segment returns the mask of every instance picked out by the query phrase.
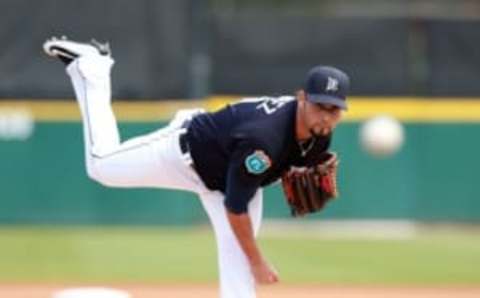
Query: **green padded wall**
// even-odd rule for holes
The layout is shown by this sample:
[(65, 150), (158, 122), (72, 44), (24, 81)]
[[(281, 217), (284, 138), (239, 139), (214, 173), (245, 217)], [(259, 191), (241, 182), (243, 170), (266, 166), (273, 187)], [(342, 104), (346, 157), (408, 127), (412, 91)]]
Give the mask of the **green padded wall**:
[[(348, 122), (339, 126), (334, 138), (333, 149), (339, 153), (341, 160), (339, 175), (340, 198), (328, 206), (326, 211), (310, 218), (392, 219), (444, 220), (449, 221), (480, 221), (480, 204), (477, 188), (480, 140), (477, 136), (480, 129), (480, 124), (430, 123), (405, 123), (407, 140), (400, 152), (389, 159), (379, 159), (371, 157), (360, 148), (358, 138), (359, 123)], [(100, 223), (131, 224), (189, 224), (206, 221), (206, 217), (194, 195), (184, 192), (153, 189), (109, 189), (88, 180), (85, 174), (81, 128), (80, 122), (37, 122), (32, 136), (27, 141), (11, 140), (0, 140), (0, 223), (96, 224)], [(278, 185), (267, 189), (265, 199), (265, 217), (288, 217), (289, 213)], [(121, 130), (124, 138), (151, 131), (162, 125), (155, 123), (122, 123)]]

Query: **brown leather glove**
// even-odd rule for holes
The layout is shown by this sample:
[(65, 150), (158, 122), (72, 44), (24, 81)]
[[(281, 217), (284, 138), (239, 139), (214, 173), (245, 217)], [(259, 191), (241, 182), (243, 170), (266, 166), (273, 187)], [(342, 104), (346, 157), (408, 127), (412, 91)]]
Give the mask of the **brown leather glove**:
[(339, 162), (336, 153), (328, 152), (327, 157), (318, 164), (311, 167), (293, 167), (282, 175), (282, 185), (288, 203), (291, 209), (292, 216), (302, 216), (308, 213), (316, 212), (322, 209), (328, 201), (338, 196), (336, 177), (337, 168)]

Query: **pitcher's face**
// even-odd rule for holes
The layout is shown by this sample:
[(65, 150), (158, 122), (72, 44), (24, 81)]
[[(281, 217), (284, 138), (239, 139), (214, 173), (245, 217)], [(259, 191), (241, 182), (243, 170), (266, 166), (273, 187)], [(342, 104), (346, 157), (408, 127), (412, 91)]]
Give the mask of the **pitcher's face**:
[(338, 107), (334, 105), (328, 104), (313, 103), (309, 101), (305, 101), (305, 123), (308, 129), (313, 135), (320, 136), (320, 135), (324, 136), (330, 134), (335, 128), (341, 119), (342, 114), (342, 110)]

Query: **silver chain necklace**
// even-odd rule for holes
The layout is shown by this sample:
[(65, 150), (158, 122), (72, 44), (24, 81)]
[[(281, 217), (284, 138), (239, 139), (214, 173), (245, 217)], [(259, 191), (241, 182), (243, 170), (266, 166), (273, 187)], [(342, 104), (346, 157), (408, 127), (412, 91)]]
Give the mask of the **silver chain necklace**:
[(301, 152), (301, 156), (304, 157), (305, 157), (308, 152), (312, 149), (316, 142), (316, 138), (313, 138), (313, 139), (309, 141), (307, 147), (306, 145), (306, 149), (303, 145), (307, 142), (301, 143), (302, 142), (297, 142), (298, 145)]

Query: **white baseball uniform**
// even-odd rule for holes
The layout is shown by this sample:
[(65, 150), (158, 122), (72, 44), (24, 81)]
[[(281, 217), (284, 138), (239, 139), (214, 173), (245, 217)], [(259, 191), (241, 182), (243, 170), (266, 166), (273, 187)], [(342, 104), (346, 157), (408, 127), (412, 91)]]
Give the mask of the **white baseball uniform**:
[[(209, 190), (191, 166), (191, 157), (181, 153), (178, 136), (186, 130), (181, 127), (183, 122), (202, 110), (185, 110), (179, 111), (169, 125), (152, 133), (121, 142), (115, 117), (111, 107), (111, 80), (110, 75), (113, 59), (107, 56), (85, 54), (68, 65), (67, 70), (72, 82), (83, 120), (86, 168), (88, 176), (101, 184), (111, 187), (145, 187), (179, 189), (197, 193), (213, 227), (217, 241), (221, 298), (255, 298), (255, 282), (248, 262), (228, 221), (222, 192)], [(260, 188), (249, 203), (248, 210), (256, 236), (261, 225), (262, 213), (262, 189)]]

